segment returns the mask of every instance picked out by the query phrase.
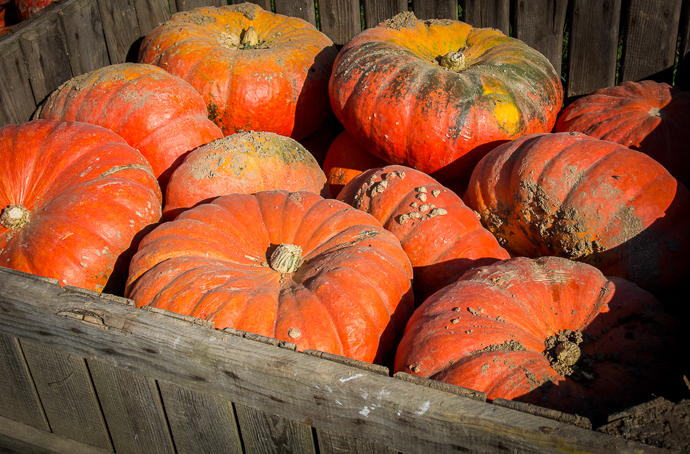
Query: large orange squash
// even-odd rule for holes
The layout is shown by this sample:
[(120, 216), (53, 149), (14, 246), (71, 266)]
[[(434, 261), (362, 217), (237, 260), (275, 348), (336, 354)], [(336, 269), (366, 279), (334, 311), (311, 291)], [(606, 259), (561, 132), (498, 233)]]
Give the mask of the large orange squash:
[(306, 137), (315, 131), (331, 114), (327, 91), (328, 82), (337, 50), (329, 38), (304, 20), (271, 13), (250, 2), (237, 5), (198, 8), (191, 11), (178, 13), (149, 33), (142, 42), (139, 55), (139, 62), (154, 64), (188, 81), (203, 97), (208, 107), (211, 119), (217, 123), (226, 135), (251, 130), (272, 132), (298, 139)]
[(370, 362), (386, 363), (392, 356), (414, 306), (411, 284), (412, 268), (398, 240), (372, 217), (343, 203), (308, 192), (264, 191), (253, 195), (231, 194), (183, 212), (173, 221), (163, 224), (145, 237), (131, 263), (126, 293), (139, 306), (148, 305), (213, 321), (217, 329), (229, 327), (296, 343), (299, 349), (315, 349)]
[(499, 143), (531, 133), (551, 131), (562, 102), (562, 89), (558, 75), (545, 57), (519, 40), (507, 37), (494, 29), (476, 29), (465, 23), (451, 20), (417, 20), (411, 12), (405, 12), (376, 27), (368, 29), (357, 35), (343, 47), (336, 60), (329, 86), (330, 97), (334, 113), (346, 129), (365, 149), (390, 163), (404, 165), (429, 173), (444, 171), (434, 177), (445, 183), (446, 178), (468, 177), (477, 161), (490, 149)]

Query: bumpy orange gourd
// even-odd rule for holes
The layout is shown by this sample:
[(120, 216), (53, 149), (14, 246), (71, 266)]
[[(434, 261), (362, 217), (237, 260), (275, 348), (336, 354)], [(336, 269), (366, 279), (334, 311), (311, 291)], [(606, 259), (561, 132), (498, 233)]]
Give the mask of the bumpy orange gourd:
[(126, 293), (139, 306), (148, 305), (212, 321), (217, 329), (229, 327), (295, 343), (300, 350), (315, 349), (369, 362), (386, 363), (392, 356), (415, 303), (411, 288), (412, 268), (398, 240), (371, 216), (336, 200), (326, 199), (309, 192), (264, 191), (253, 195), (231, 194), (183, 212), (173, 221), (163, 224), (145, 237), (131, 263)]
[(22, 21), (27, 19), (49, 5), (56, 0), (14, 0), (15, 9), (19, 20)]

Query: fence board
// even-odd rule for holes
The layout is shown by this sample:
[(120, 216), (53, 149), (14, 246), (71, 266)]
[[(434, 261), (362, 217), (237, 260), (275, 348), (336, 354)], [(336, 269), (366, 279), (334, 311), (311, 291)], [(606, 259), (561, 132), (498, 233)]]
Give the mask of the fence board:
[(211, 6), (223, 6), (228, 4), (226, 0), (177, 0), (177, 11), (188, 11), (198, 7)]
[(616, 68), (621, 8), (621, 0), (574, 0), (572, 19), (570, 29), (568, 53), (568, 63), (566, 97), (571, 97), (587, 94), (601, 88), (615, 85)]
[(311, 427), (280, 416), (270, 414), (239, 404), (235, 406), (246, 453), (251, 454), (291, 453), (312, 454), (316, 453)]
[(341, 454), (345, 453), (358, 454), (396, 454), (399, 452), (385, 446), (372, 442), (342, 435), (323, 430), (317, 430), (317, 438), (320, 454)]
[(399, 13), (408, 10), (408, 4), (406, 0), (364, 0), (364, 16), (365, 28), (371, 28), (376, 26), (380, 23), (395, 16)]
[[(313, 0), (275, 0), (275, 13), (303, 19), (315, 26), (316, 26), (316, 14)], [(270, 6), (266, 11), (271, 11)]]
[(35, 110), (36, 105), (29, 79), (28, 69), (24, 60), (18, 38), (14, 36), (0, 42), (0, 127), (9, 124), (19, 124), (27, 121)]
[(642, 79), (651, 79), (661, 82), (671, 83), (675, 54), (682, 0), (630, 0), (627, 11), (624, 12), (624, 38), (623, 55), (620, 72), (620, 81), (636, 81)]
[(683, 4), (680, 20), (680, 28), (679, 32), (681, 40), (679, 48), (679, 59), (678, 68), (675, 81), (675, 85), (686, 91), (690, 89), (690, 0), (686, 0)]
[(134, 0), (134, 5), (136, 10), (139, 28), (142, 35), (146, 35), (154, 28), (160, 24), (168, 20), (171, 16), (170, 8), (167, 0)]
[(131, 47), (139, 38), (141, 34), (137, 19), (136, 11), (132, 0), (98, 0), (99, 8), (105, 36), (108, 48), (111, 64), (124, 63), (127, 59)]
[(46, 414), (52, 432), (91, 446), (112, 450), (112, 446), (84, 359), (38, 343), (22, 340), (21, 346)]
[(190, 390), (165, 381), (159, 381), (158, 383), (167, 416), (173, 436), (178, 454), (243, 454), (243, 449), (231, 402), (216, 398), (207, 394)]
[(418, 19), (450, 19), (457, 20), (458, 6), (457, 0), (412, 0), (412, 8), (415, 15)]
[(504, 35), (509, 36), (510, 30), (510, 0), (461, 0), (460, 5), (463, 10), (462, 20), (474, 27), (481, 28), (493, 28), (501, 31)]
[(321, 31), (327, 35), (337, 46), (342, 46), (362, 30), (360, 14), (359, 3), (349, 0), (319, 0), (319, 12)]
[(518, 0), (515, 12), (515, 36), (547, 57), (559, 75), (561, 72), (561, 65), (563, 38), (563, 32), (567, 10), (567, 0)]
[(73, 76), (78, 76), (95, 70), (110, 64), (101, 18), (96, 0), (75, 0), (67, 3), (58, 13), (63, 28)]

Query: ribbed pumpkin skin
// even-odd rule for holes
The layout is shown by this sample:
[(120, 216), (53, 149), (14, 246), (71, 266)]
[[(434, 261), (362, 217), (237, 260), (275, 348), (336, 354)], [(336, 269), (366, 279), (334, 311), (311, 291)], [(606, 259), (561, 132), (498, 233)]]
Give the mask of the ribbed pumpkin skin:
[(35, 14), (47, 6), (55, 0), (14, 0), (15, 4), (16, 13), (20, 21), (28, 19), (31, 15)]
[(62, 283), (98, 291), (120, 291), (127, 276), (129, 258), (135, 251), (127, 251), (139, 233), (159, 220), (161, 215), (161, 193), (150, 167), (144, 157), (113, 132), (101, 127), (84, 123), (35, 120), (22, 125), (10, 125), (0, 128), (0, 158), (4, 164), (0, 168), (0, 210), (12, 205), (21, 205), (31, 211), (30, 222), (17, 231), (0, 225), (0, 266), (57, 279)]
[[(678, 352), (674, 350), (678, 325), (663, 310), (660, 303), (649, 293), (622, 279), (605, 277), (590, 265), (554, 257), (535, 259), (517, 258), (468, 271), (462, 278), (432, 296), (411, 317), (396, 355), (395, 371), (401, 371), (485, 392), (488, 399), (502, 398), (519, 400), (562, 411), (597, 418), (647, 400), (652, 392), (664, 391), (664, 383), (678, 371)], [(581, 331), (585, 341), (578, 346), (586, 354), (579, 366), (589, 357), (590, 364), (581, 370), (597, 378), (578, 381), (558, 373), (544, 354), (546, 339), (557, 334), (561, 330)]]
[(182, 211), (219, 196), (235, 193), (250, 194), (262, 191), (281, 189), (291, 192), (310, 191), (330, 199), (330, 194), (325, 175), (313, 155), (295, 140), (272, 133), (262, 132), (248, 132), (230, 135), (200, 147), (190, 153), (182, 164), (174, 171), (167, 189), (163, 213), (166, 219), (173, 219)]
[[(411, 12), (392, 20), (361, 32), (343, 47), (336, 60), (329, 86), (329, 92), (334, 113), (343, 125), (365, 149), (390, 163), (408, 166), (430, 174), (441, 169), (454, 178), (469, 176), (473, 167), (486, 151), (501, 142), (532, 133), (551, 131), (562, 102), (562, 89), (558, 75), (546, 58), (517, 39), (510, 38), (493, 29), (475, 29), (462, 22), (447, 20), (416, 21)], [(439, 57), (464, 47), (470, 67), (460, 72), (446, 70), (436, 62)], [(396, 29), (391, 24), (400, 17), (409, 19)]]
[(647, 80), (638, 82), (625, 82), (620, 85), (601, 89), (574, 102), (561, 113), (554, 129), (555, 132), (581, 132), (595, 138), (616, 142), (649, 155), (664, 166), (672, 175), (686, 185), (690, 185), (690, 154), (688, 146), (690, 139), (690, 94), (667, 84)]
[[(232, 6), (197, 8), (192, 11), (178, 13), (149, 33), (143, 40), (139, 55), (139, 62), (154, 64), (188, 81), (203, 97), (209, 109), (210, 117), (223, 131), (225, 135), (251, 130), (272, 132), (298, 139), (306, 137), (315, 131), (331, 113), (327, 92), (328, 82), (337, 50), (330, 39), (304, 20), (270, 13), (253, 4), (247, 3)], [(238, 49), (240, 36), (251, 24), (257, 32), (260, 42), (266, 44), (250, 49)]]
[(622, 277), (654, 293), (682, 285), (690, 274), (690, 192), (659, 164), (648, 156), (615, 143), (594, 139), (580, 133), (533, 134), (501, 146), (489, 153), (476, 167), (464, 198), (465, 203), (480, 214), (483, 224), (496, 235), (511, 255), (533, 257), (553, 255), (586, 262), (599, 268), (605, 275)]
[[(145, 237), (131, 263), (126, 294), (140, 306), (148, 305), (213, 321), (217, 329), (229, 327), (296, 343), (299, 349), (316, 349), (365, 361), (381, 363), (391, 359), (414, 305), (411, 283), (412, 268), (397, 239), (382, 228), (374, 218), (343, 203), (308, 192), (264, 191), (253, 195), (235, 194), (222, 197), (184, 212), (173, 221), (163, 224)], [(294, 274), (281, 274), (268, 266), (273, 249), (281, 243), (301, 246), (304, 262)]]
[(145, 156), (151, 165), (163, 191), (174, 168), (181, 163), (186, 153), (193, 149), (223, 136), (222, 131), (210, 120), (203, 99), (187, 82), (153, 65), (125, 63), (104, 67), (68, 81), (52, 93), (34, 114), (34, 118), (68, 121), (79, 121), (99, 125), (114, 131)]
[(510, 259), (509, 255), (492, 234), (482, 226), (475, 213), (465, 205), (457, 195), (426, 174), (404, 166), (392, 165), (366, 171), (352, 179), (338, 195), (338, 199), (372, 215), (389, 231), (399, 239), (414, 268), (414, 286), (416, 302), (421, 303), (433, 293), (454, 281), (470, 268), (490, 264), (498, 260)]

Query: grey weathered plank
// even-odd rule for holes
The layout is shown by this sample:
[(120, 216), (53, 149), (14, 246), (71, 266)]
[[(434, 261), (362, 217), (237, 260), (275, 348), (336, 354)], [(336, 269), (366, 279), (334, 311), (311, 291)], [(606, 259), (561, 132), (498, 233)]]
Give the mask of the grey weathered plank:
[(346, 453), (357, 454), (397, 454), (398, 451), (389, 448), (376, 443), (322, 430), (317, 430), (317, 440), (320, 454), (342, 454)]
[(401, 12), (408, 10), (408, 2), (405, 0), (363, 0), (365, 28), (371, 28), (386, 20), (391, 18)]
[(158, 383), (165, 410), (178, 454), (195, 454), (201, 452), (205, 454), (243, 454), (243, 448), (231, 402), (213, 397), (207, 394), (190, 390), (165, 381), (159, 381)]
[(342, 46), (362, 30), (359, 2), (350, 0), (319, 0), (319, 14), (321, 29), (337, 46)]
[(96, 0), (74, 0), (66, 3), (60, 10), (58, 14), (63, 28), (73, 76), (78, 76), (95, 70), (110, 64), (109, 56), (98, 5)]
[(228, 4), (226, 0), (177, 0), (177, 11), (188, 11), (198, 7), (211, 6), (223, 6)]
[[(303, 19), (315, 26), (316, 26), (316, 15), (314, 1), (312, 0), (275, 0), (275, 13)], [(268, 11), (270, 11), (270, 3), (269, 5)]]
[(176, 1), (177, 0), (165, 0), (169, 7), (169, 12), (170, 10), (171, 15), (176, 13), (177, 12), (178, 12)]
[(548, 419), (422, 386), (212, 329), (180, 319), (114, 302), (122, 299), (108, 299), (47, 283), (24, 273), (6, 271), (0, 267), (0, 332), (46, 345), (125, 369), (137, 374), (168, 382), (309, 425), (315, 428), (368, 440), (407, 453), (439, 453), (458, 450), (492, 453), (503, 450), (529, 453), (571, 451), (637, 453), (662, 451), (643, 445)]
[(0, 126), (11, 124), (18, 124), (28, 121), (36, 108), (36, 104), (30, 84), (28, 69), (24, 60), (17, 36), (13, 36), (0, 42)]
[(677, 73), (676, 75), (675, 84), (683, 90), (690, 90), (690, 1), (685, 1), (681, 11), (680, 24), (680, 28), (679, 32), (681, 40), (679, 50), (679, 60)]
[(144, 35), (148, 34), (153, 28), (166, 21), (171, 17), (171, 11), (167, 0), (134, 0), (134, 5), (136, 10), (139, 28), (141, 34)]
[(246, 453), (250, 454), (295, 453), (312, 454), (316, 453), (311, 427), (287, 418), (271, 414), (242, 405), (237, 403), (236, 408), (238, 423), (240, 427)]
[[(263, 9), (267, 11), (271, 11), (271, 0), (231, 0), (227, 3), (232, 4), (239, 4), (247, 2), (250, 3), (256, 4), (263, 8)], [(208, 1), (214, 1), (212, 0), (205, 0)]]
[(121, 453), (160, 454), (174, 453), (175, 451), (155, 380), (134, 374), (98, 361), (89, 361), (88, 365), (92, 378), (116, 452)]
[(463, 10), (462, 20), (476, 28), (493, 28), (499, 30), (508, 37), (510, 30), (510, 0), (461, 0), (460, 5)]
[(458, 20), (458, 5), (457, 0), (412, 0), (412, 8), (415, 15), (418, 19), (447, 19)]
[(515, 36), (547, 57), (559, 75), (561, 71), (563, 33), (568, 4), (568, 0), (516, 0), (515, 17)]
[(50, 429), (44, 413), (18, 341), (18, 339), (0, 333), (0, 402), (4, 403), (0, 407), (0, 416), (5, 417), (42, 430), (49, 431)]
[(635, 81), (643, 79), (649, 79), (671, 83), (679, 25), (682, 0), (631, 0), (627, 3), (627, 11), (622, 15), (626, 18), (624, 24), (624, 37), (623, 56), (620, 71), (620, 81)]
[(142, 35), (138, 22), (136, 11), (133, 0), (98, 0), (99, 9), (109, 53), (111, 64), (123, 63), (127, 61), (128, 55), (132, 46)]
[(28, 365), (46, 414), (52, 432), (82, 443), (103, 449), (113, 449), (84, 359), (80, 357), (41, 344), (39, 338), (33, 341), (21, 340), (21, 345)]
[(622, 0), (574, 0), (573, 11), (571, 22), (568, 49), (569, 59), (568, 64), (566, 97), (570, 97), (588, 94), (598, 89), (615, 85), (616, 68), (621, 8)]

